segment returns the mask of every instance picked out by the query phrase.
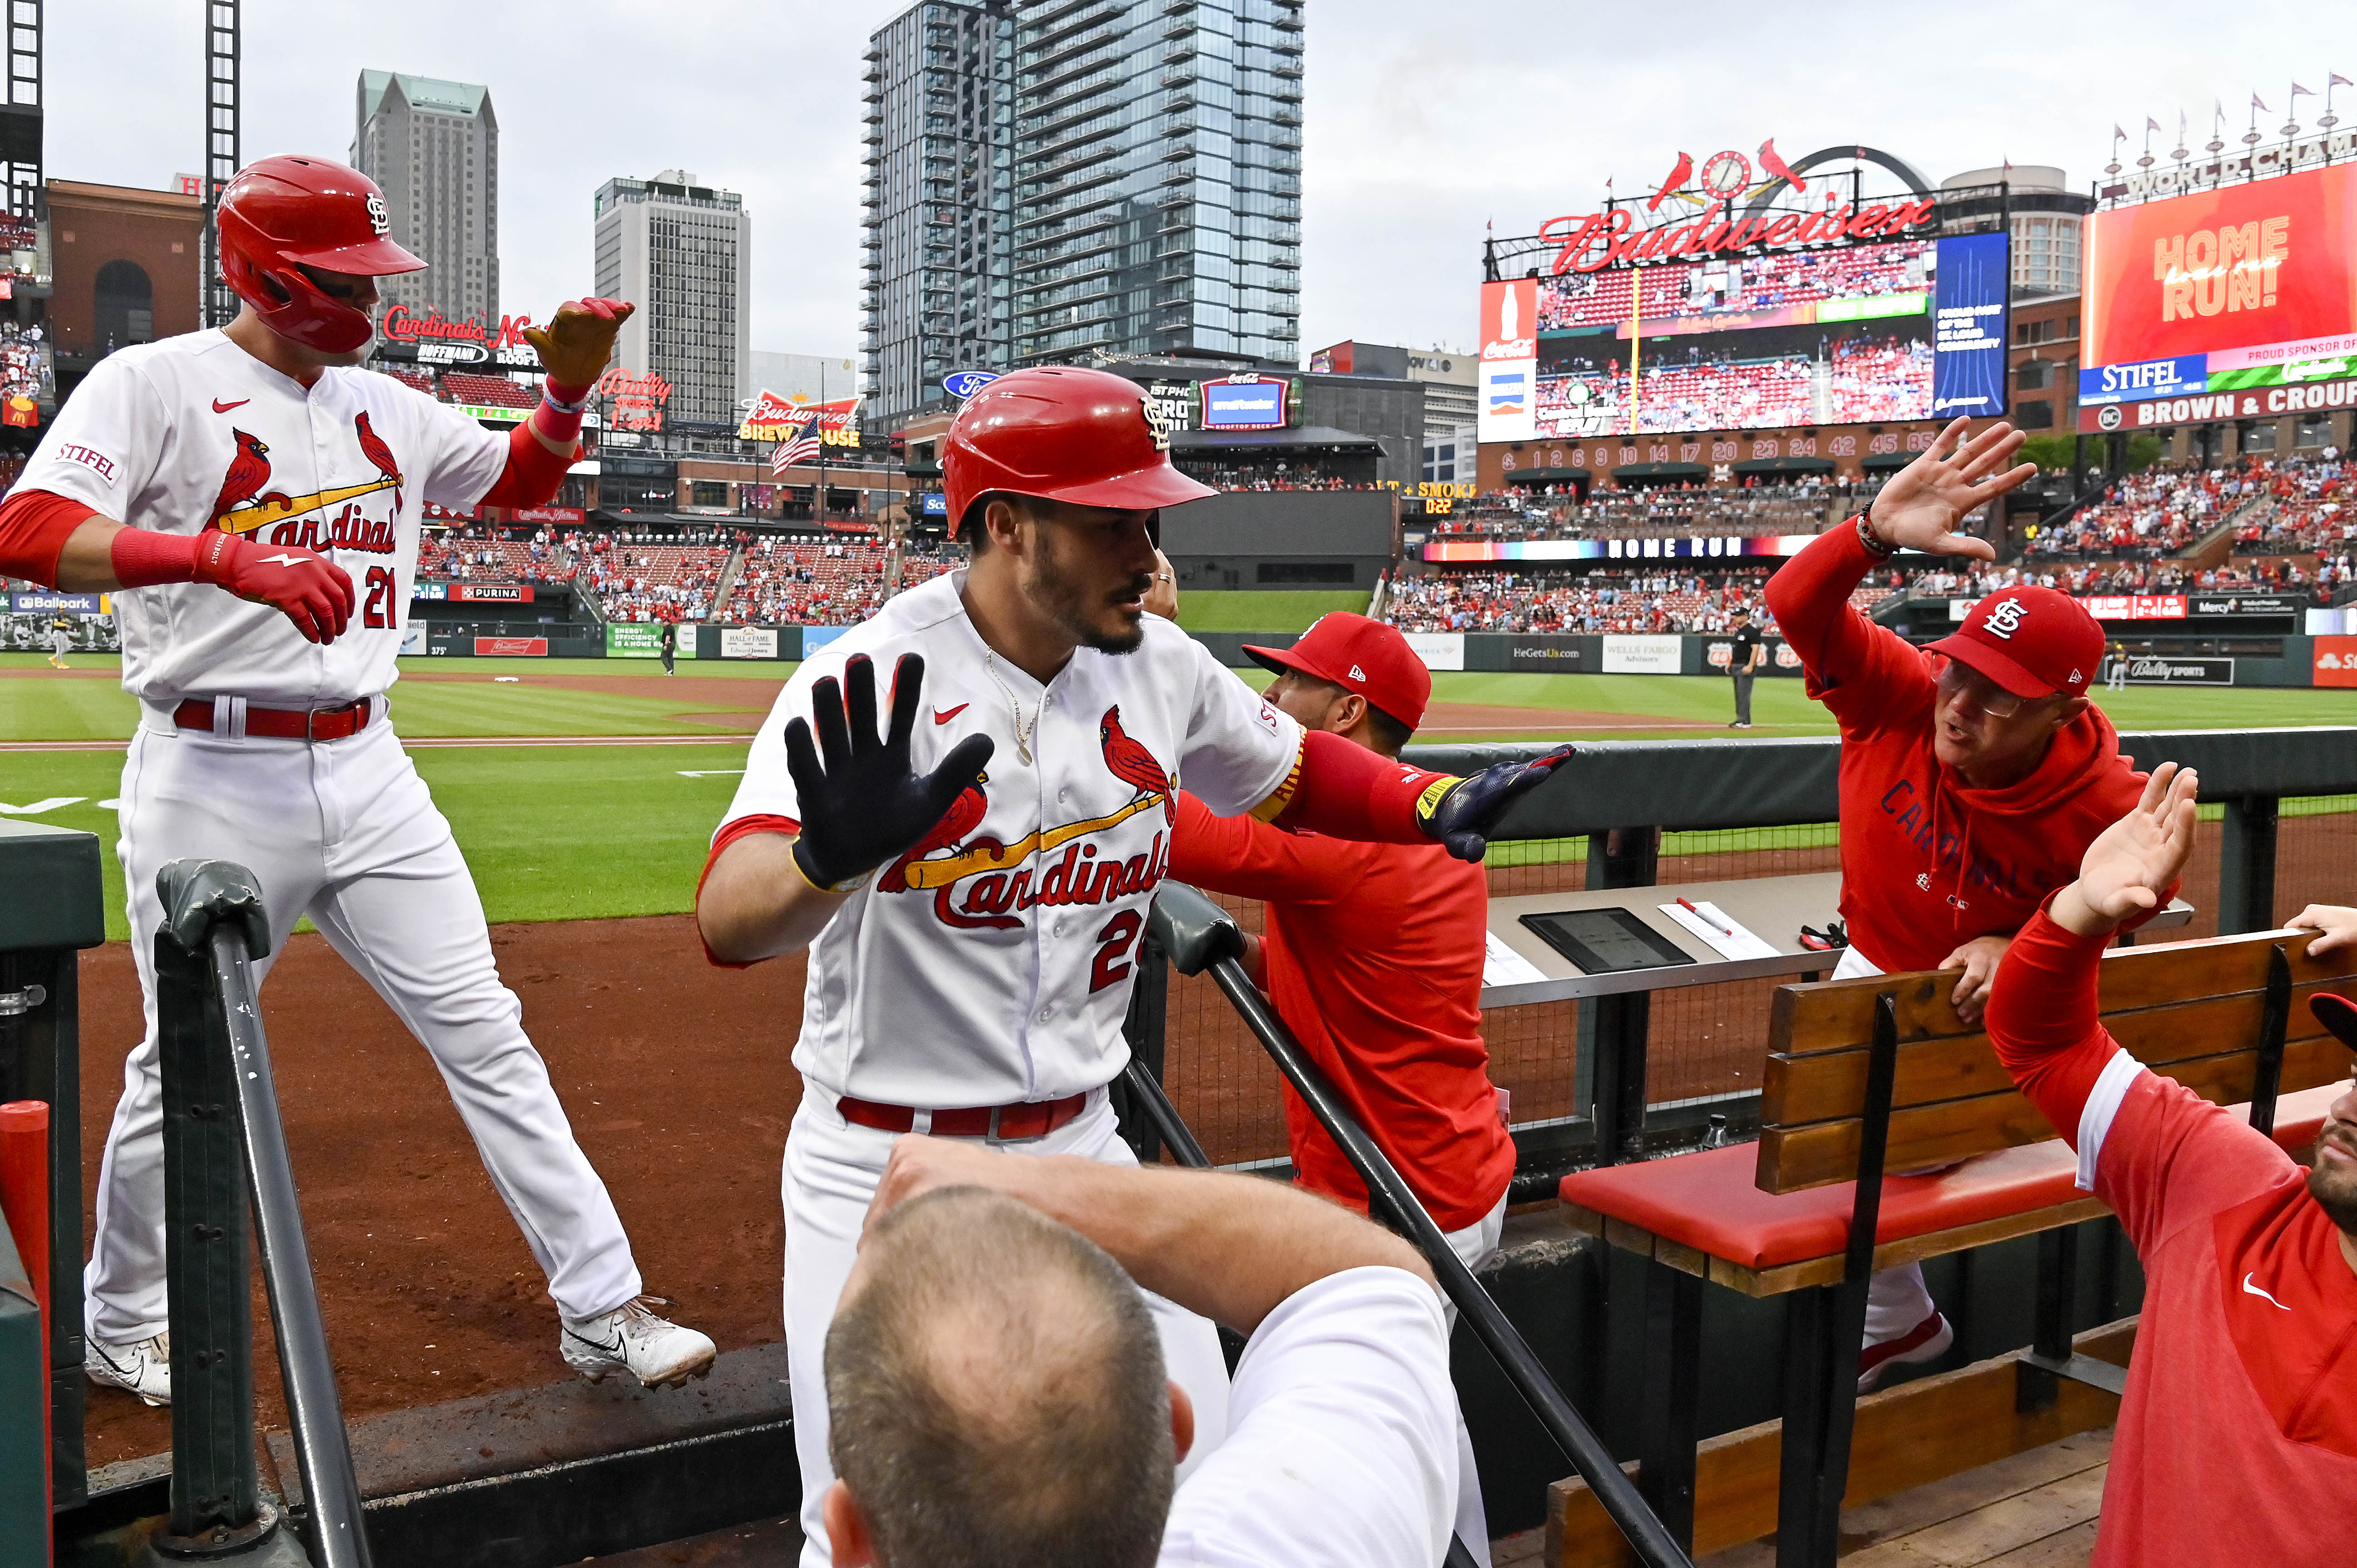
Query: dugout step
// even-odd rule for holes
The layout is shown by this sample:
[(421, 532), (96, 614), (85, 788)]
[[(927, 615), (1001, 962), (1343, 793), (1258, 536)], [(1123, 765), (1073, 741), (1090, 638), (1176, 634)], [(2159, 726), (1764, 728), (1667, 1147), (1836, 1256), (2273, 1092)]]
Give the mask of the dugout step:
[[(754, 1527), (774, 1528), (795, 1514), (800, 1499), (785, 1345), (775, 1343), (720, 1354), (709, 1376), (681, 1388), (643, 1389), (629, 1379), (585, 1380), (504, 1391), (358, 1419), (349, 1428), (375, 1568), (544, 1568)], [(78, 1556), (60, 1549), (59, 1563), (113, 1564), (106, 1547), (135, 1516), (162, 1511), (167, 1500), (168, 1455), (94, 1472), (90, 1503), (59, 1518), (60, 1544), (76, 1536)], [(304, 1495), (290, 1434), (265, 1434), (266, 1482), (299, 1518)]]

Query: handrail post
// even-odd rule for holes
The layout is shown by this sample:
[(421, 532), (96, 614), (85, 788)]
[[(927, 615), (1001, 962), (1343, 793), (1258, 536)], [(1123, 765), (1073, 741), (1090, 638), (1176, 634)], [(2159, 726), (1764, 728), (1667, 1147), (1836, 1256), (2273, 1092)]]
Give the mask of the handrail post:
[(2224, 804), (2220, 866), (2219, 931), (2223, 935), (2275, 929), (2274, 909), (2279, 819), (2279, 798), (2267, 795), (2243, 795), (2228, 799)]
[[(323, 1568), (371, 1568), (361, 1504), (314, 1284), (251, 964), (270, 950), (266, 918), (256, 882), (245, 869), (220, 861), (183, 860), (168, 864), (157, 876), (165, 919), (156, 937), (158, 1019), (163, 1048), (167, 1197), (173, 1204), (168, 1239), (175, 1382), (173, 1510), (167, 1550), (174, 1555), (216, 1555), (253, 1547), (274, 1530), (278, 1514), (255, 1478), (246, 1240), (247, 1201), (251, 1201), (309, 1523), (307, 1536)], [(280, 1562), (307, 1562), (290, 1536), (271, 1543)]]
[(260, 1493), (254, 1434), (248, 1216), (237, 1094), (220, 994), (211, 982), (211, 910), (184, 906), (181, 920), (172, 920), (168, 866), (159, 881), (168, 916), (153, 939), (165, 1158), (169, 1338), (173, 1378), (170, 1513), (160, 1538), (172, 1556), (214, 1555), (249, 1549), (276, 1530), (278, 1511)]

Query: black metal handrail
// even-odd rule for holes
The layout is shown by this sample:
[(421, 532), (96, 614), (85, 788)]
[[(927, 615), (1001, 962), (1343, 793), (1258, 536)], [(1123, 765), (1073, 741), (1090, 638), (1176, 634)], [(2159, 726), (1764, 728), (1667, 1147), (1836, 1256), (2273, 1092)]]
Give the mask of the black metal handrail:
[(266, 918), (256, 881), (244, 868), (221, 861), (178, 860), (164, 867), (156, 882), (165, 917), (155, 940), (167, 1188), (167, 1263), (175, 1400), (169, 1550), (181, 1556), (252, 1549), (277, 1527), (276, 1511), (260, 1491), (255, 1464), (246, 1252), (249, 1200), (258, 1240), (315, 1559), (324, 1568), (371, 1568), (361, 1504), (315, 1288), (251, 964), (270, 950)]
[[(1243, 937), (1233, 921), (1204, 895), (1180, 883), (1164, 883), (1152, 911), (1155, 934), (1183, 974), (1209, 973), (1351, 1164), (1375, 1202), (1426, 1257), (1442, 1289), (1647, 1568), (1691, 1567), (1692, 1562), (1495, 1302), (1479, 1283), (1386, 1156), (1357, 1122), (1332, 1087), (1242, 968)], [(1151, 1112), (1158, 1087), (1144, 1099)]]

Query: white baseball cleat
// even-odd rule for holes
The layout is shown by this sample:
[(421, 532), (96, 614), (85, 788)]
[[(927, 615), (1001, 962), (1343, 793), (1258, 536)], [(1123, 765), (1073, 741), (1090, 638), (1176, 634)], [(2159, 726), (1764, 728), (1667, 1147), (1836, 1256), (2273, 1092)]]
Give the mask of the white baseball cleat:
[(87, 1379), (93, 1383), (118, 1388), (133, 1393), (151, 1407), (169, 1405), (172, 1395), (168, 1332), (128, 1346), (112, 1346), (86, 1336), (84, 1369)]
[(680, 1383), (708, 1373), (716, 1353), (714, 1341), (700, 1332), (670, 1322), (651, 1311), (647, 1304), (667, 1305), (659, 1298), (640, 1296), (608, 1313), (586, 1320), (561, 1316), (561, 1347), (565, 1361), (594, 1383), (614, 1371), (630, 1371), (644, 1387)]

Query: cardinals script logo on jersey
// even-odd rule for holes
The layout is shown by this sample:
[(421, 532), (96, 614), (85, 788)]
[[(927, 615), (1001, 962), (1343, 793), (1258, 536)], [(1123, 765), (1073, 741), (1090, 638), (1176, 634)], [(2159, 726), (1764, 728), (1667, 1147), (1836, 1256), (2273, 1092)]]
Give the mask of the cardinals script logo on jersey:
[[(986, 779), (963, 791), (934, 830), (887, 868), (875, 886), (883, 894), (932, 890), (936, 918), (954, 929), (1016, 929), (1024, 924), (1020, 913), (1040, 906), (1100, 905), (1150, 893), (1168, 873), (1168, 825), (1175, 817), (1174, 785), (1149, 749), (1125, 732), (1116, 704), (1107, 709), (1100, 721), (1100, 746), (1107, 771), (1133, 789), (1133, 799), (1112, 813), (1036, 831), (1009, 846), (988, 834), (968, 839), (987, 813)], [(1145, 852), (1116, 859), (1091, 840), (1158, 805), (1166, 823)]]
[[(364, 410), (354, 417), (354, 433), (360, 455), (377, 472), (374, 478), (298, 496), (271, 488), (270, 446), (248, 431), (231, 429), (235, 447), (207, 527), (253, 535), (259, 542), (326, 551), (338, 549), (388, 554), (394, 550), (395, 521), (402, 506), (404, 479), (394, 454), (373, 428)], [(361, 499), (389, 489), (393, 504), (386, 518), (373, 520), (361, 514)]]

